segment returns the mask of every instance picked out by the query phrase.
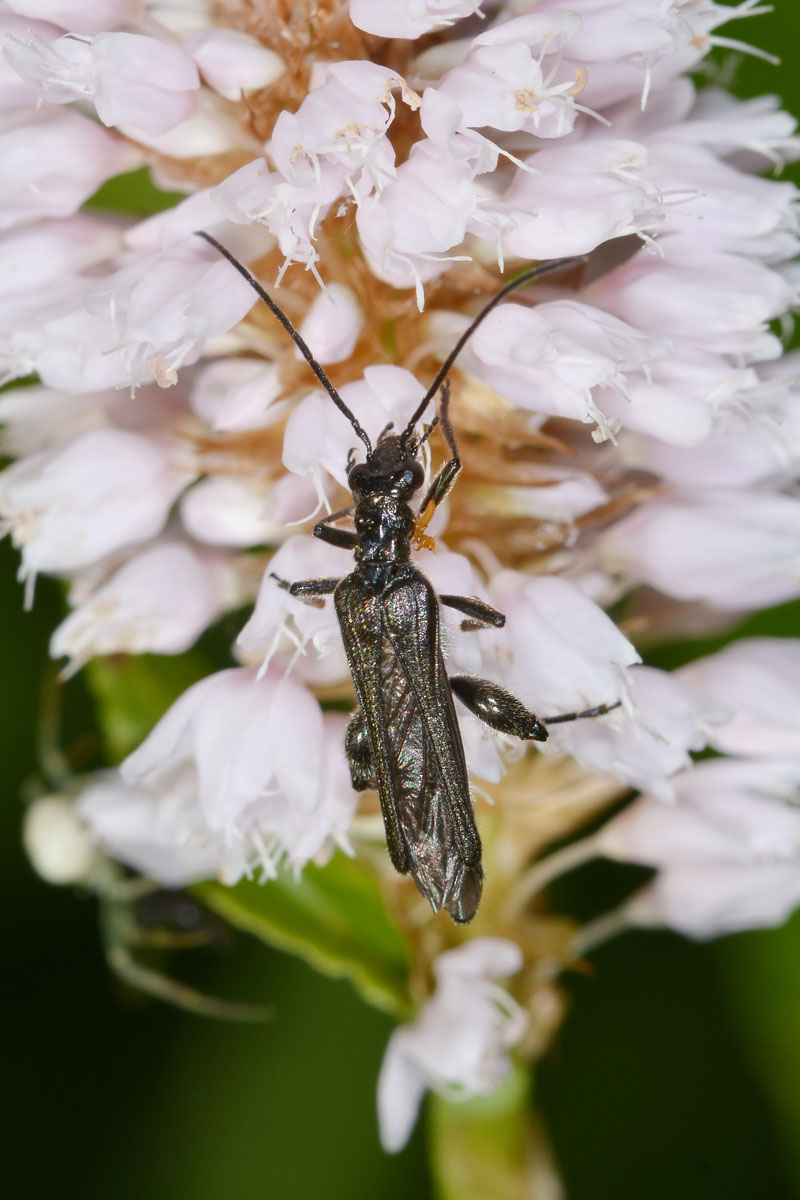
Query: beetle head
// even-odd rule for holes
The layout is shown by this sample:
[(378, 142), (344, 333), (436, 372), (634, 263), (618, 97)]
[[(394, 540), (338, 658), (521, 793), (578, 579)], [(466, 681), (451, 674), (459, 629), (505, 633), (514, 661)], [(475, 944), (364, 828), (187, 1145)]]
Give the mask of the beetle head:
[(388, 495), (404, 501), (409, 499), (420, 487), (424, 478), (423, 466), (416, 459), (418, 444), (402, 435), (389, 434), (387, 429), (381, 436), (376, 447), (367, 456), (366, 461), (354, 465), (348, 473), (348, 486), (356, 499), (376, 494)]

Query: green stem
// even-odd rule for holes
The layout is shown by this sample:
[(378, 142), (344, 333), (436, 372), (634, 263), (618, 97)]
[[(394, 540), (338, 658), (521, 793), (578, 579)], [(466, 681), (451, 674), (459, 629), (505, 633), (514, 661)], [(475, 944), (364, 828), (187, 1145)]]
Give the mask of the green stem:
[(597, 835), (593, 834), (569, 844), (539, 860), (530, 867), (511, 891), (506, 901), (506, 915), (512, 919), (524, 909), (530, 901), (552, 882), (564, 874), (592, 860), (601, 854)]
[(496, 1093), (461, 1103), (451, 1102), (432, 1094), (429, 1105), (429, 1150), (437, 1200), (563, 1200), (563, 1190), (544, 1134), (531, 1113), (530, 1102), (530, 1070), (517, 1064), (510, 1077)]
[(582, 958), (606, 942), (635, 927), (636, 921), (631, 918), (631, 905), (628, 901), (589, 922), (577, 931), (570, 944), (570, 950), (575, 958)]

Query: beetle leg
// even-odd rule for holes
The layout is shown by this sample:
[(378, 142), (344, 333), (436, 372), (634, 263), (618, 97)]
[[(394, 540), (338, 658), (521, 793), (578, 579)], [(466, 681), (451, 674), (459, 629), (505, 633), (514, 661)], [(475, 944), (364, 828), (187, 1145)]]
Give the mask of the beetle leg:
[(544, 724), (549, 725), (556, 723), (567, 722), (579, 719), (596, 717), (607, 713), (621, 706), (621, 701), (617, 701), (611, 704), (603, 704), (586, 710), (540, 718)]
[(377, 787), (371, 749), (368, 738), (366, 724), (362, 710), (356, 707), (348, 723), (345, 735), (345, 753), (349, 766), (353, 788), (358, 791)]
[(527, 709), (523, 703), (499, 685), (487, 680), (466, 676), (450, 677), (450, 685), (455, 696), (476, 716), (486, 724), (502, 733), (514, 736), (524, 740), (531, 739), (541, 741), (547, 740), (548, 732), (543, 722)]
[(456, 676), (450, 678), (450, 685), (454, 695), (476, 716), (486, 724), (500, 732), (521, 738), (543, 741), (548, 739), (548, 725), (580, 719), (597, 717), (620, 707), (620, 702), (605, 704), (581, 711), (540, 718), (531, 712), (513, 695), (495, 683), (474, 677)]
[(463, 614), (470, 619), (461, 623), (461, 629), (465, 631), (479, 630), (491, 627), (500, 628), (504, 626), (506, 618), (502, 613), (477, 598), (452, 595), (438, 595), (441, 603)]
[(420, 513), (424, 513), (429, 505), (437, 506), (446, 496), (451, 489), (457, 475), (461, 468), (461, 462), (453, 428), (449, 416), (450, 390), (449, 381), (443, 384), (439, 412), (439, 424), (452, 456), (441, 467), (432, 481), (421, 504)]
[(415, 524), (412, 540), (416, 549), (429, 550), (433, 551), (435, 548), (435, 539), (431, 536), (426, 534), (425, 530), (431, 519), (435, 510), (435, 505), (431, 502), (421, 513)]
[(355, 506), (351, 505), (345, 508), (329, 514), (320, 520), (313, 528), (313, 535), (327, 543), (345, 549), (354, 549), (358, 542), (358, 536), (354, 530), (340, 529), (333, 527), (333, 522), (351, 514)]
[(314, 607), (324, 607), (324, 597), (332, 594), (340, 581), (338, 578), (322, 578), (290, 583), (273, 572), (270, 572), (270, 577), (276, 580), (278, 586), (290, 593), (294, 597)]
[(448, 414), (450, 395), (449, 381), (442, 384), (442, 393), (439, 412), (439, 423), (451, 454), (450, 459), (445, 462), (432, 480), (422, 501), (415, 524), (414, 541), (418, 548), (434, 549), (434, 541), (425, 531), (438, 505), (442, 502), (453, 486), (456, 477), (461, 468), (461, 463), (454, 432)]

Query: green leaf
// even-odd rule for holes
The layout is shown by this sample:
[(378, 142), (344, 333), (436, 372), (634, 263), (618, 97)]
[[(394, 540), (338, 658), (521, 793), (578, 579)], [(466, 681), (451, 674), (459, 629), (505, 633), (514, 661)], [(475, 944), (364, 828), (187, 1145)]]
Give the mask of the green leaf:
[(784, 1158), (800, 1194), (800, 1090), (797, 1085), (800, 1074), (800, 1021), (798, 1017), (798, 997), (800, 993), (800, 912), (796, 912), (781, 928), (751, 931), (720, 939), (713, 948), (731, 1010), (743, 1036), (744, 1046), (764, 1095), (774, 1114), (778, 1135), (783, 1143)]
[(84, 204), (83, 209), (91, 211), (105, 211), (123, 213), (138, 217), (146, 217), (164, 211), (177, 205), (185, 196), (184, 192), (162, 190), (153, 182), (150, 167), (142, 167), (135, 170), (118, 175), (106, 181)]
[(94, 697), (109, 759), (118, 763), (139, 744), (174, 701), (189, 687), (215, 669), (204, 657), (195, 651), (177, 656), (140, 655), (136, 656), (119, 655), (94, 658), (86, 666), (86, 679)]
[(647, 664), (667, 670), (674, 670), (698, 658), (718, 652), (731, 642), (745, 638), (765, 637), (786, 638), (795, 637), (800, 623), (800, 600), (793, 600), (779, 606), (751, 613), (742, 621), (716, 634), (655, 646), (644, 651)]
[(387, 913), (376, 879), (364, 865), (338, 852), (325, 867), (306, 866), (299, 881), (285, 873), (263, 885), (247, 880), (231, 888), (215, 883), (201, 884), (192, 890), (208, 907), (235, 926), (253, 934), (272, 945), (300, 956), (317, 969), (332, 976), (348, 978), (369, 1003), (398, 1017), (407, 1018), (413, 1012), (408, 993), (409, 952), (403, 938)]

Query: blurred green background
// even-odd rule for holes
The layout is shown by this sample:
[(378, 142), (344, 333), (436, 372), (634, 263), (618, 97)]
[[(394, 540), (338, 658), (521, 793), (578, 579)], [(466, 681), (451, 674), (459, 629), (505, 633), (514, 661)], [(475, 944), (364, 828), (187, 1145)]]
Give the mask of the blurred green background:
[[(36, 770), (35, 725), (48, 636), (62, 610), (58, 587), (40, 580), (34, 613), (23, 614), (13, 551), (0, 546), (0, 617), (7, 671), (0, 700), (4, 750), (2, 822), (3, 1031), (7, 1105), (4, 1174), (13, 1196), (113, 1200), (239, 1197), (426, 1200), (430, 1193), (420, 1129), (404, 1154), (387, 1158), (378, 1146), (373, 1090), (391, 1021), (362, 1004), (348, 985), (321, 978), (297, 961), (239, 936), (194, 964), (194, 981), (211, 993), (269, 1001), (276, 1017), (260, 1027), (225, 1024), (187, 1015), (132, 993), (110, 976), (103, 961), (93, 900), (37, 881), (19, 847), (22, 784)], [(800, 1197), (800, 918), (780, 930), (728, 937), (710, 946), (695, 946), (669, 934), (630, 934), (596, 953), (594, 976), (568, 979), (572, 1007), (558, 1043), (538, 1071), (539, 1099), (565, 1176), (569, 1200), (749, 1200), (756, 1195), (778, 1200)], [(574, 913), (597, 912), (617, 898), (628, 879), (622, 870), (594, 864), (563, 884), (561, 899)], [(746, 59), (736, 74), (734, 89), (744, 97), (778, 89), (789, 109), (800, 113), (800, 80), (788, 70)], [(725, 30), (780, 54), (797, 43), (797, 10), (784, 0), (775, 14)], [(750, 630), (792, 637), (800, 632), (798, 605), (759, 617)], [(75, 731), (92, 727), (91, 703), (79, 683), (70, 686), (68, 724)]]

